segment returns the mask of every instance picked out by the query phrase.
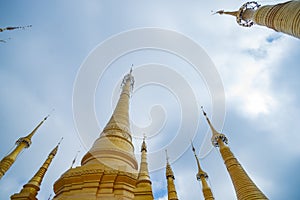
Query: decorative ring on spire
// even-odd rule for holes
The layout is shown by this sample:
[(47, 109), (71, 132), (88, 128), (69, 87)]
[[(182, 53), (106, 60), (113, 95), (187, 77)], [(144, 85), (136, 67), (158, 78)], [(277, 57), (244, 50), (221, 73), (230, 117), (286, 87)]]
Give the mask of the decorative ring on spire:
[(218, 140), (220, 139), (226, 144), (228, 144), (228, 140), (226, 136), (224, 134), (220, 134), (220, 133), (216, 135), (212, 138), (212, 142), (213, 146), (218, 147), (219, 147)]
[(261, 5), (260, 5), (256, 2), (254, 1), (250, 1), (252, 2), (248, 2), (242, 5), (238, 12), (238, 14), (236, 20), (239, 25), (246, 27), (252, 27), (250, 26), (254, 25), (254, 21), (251, 19), (244, 19), (243, 17), (243, 13), (244, 15), (245, 11), (249, 10), (253, 10), (254, 11), (258, 9)]
[(134, 84), (135, 81), (133, 76), (132, 75), (132, 69), (131, 67), (130, 73), (127, 74), (123, 79), (122, 84), (121, 82), (121, 87), (123, 87), (129, 79), (130, 82), (130, 92), (134, 91), (133, 90)]
[(25, 148), (28, 148), (31, 144), (32, 143), (31, 140), (25, 137), (21, 137), (23, 138), (19, 138), (16, 142), (16, 145), (18, 145), (22, 143), (25, 143), (26, 144)]
[(198, 181), (201, 180), (202, 177), (205, 177), (203, 178), (208, 179), (208, 176), (206, 172), (202, 171), (200, 173), (199, 171), (196, 175), (196, 177)]

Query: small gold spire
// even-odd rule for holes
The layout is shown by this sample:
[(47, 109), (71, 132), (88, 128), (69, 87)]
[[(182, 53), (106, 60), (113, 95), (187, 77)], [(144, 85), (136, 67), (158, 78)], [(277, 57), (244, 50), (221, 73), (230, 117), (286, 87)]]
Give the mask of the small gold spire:
[(265, 200), (269, 199), (260, 191), (260, 190), (251, 179), (238, 161), (233, 154), (230, 149), (225, 143), (227, 143), (227, 139), (225, 135), (217, 132), (215, 130), (211, 124), (206, 114), (203, 109), (203, 113), (207, 120), (211, 128), (213, 133), (212, 142), (215, 147), (219, 147), (219, 150), (230, 176), (236, 192), (237, 199), (240, 200), (258, 200), (256, 199)]
[(28, 183), (24, 185), (22, 191), (21, 189), (20, 193), (17, 193), (11, 196), (11, 200), (37, 200), (36, 196), (37, 196), (39, 190), (44, 177), (51, 163), (57, 152), (59, 146), (63, 138), (62, 138), (55, 148), (51, 151), (46, 160), (37, 172), (31, 179)]
[(16, 160), (18, 156), (22, 151), (25, 148), (29, 148), (32, 142), (31, 140), (33, 136), (42, 124), (46, 121), (49, 116), (48, 114), (38, 125), (37, 125), (31, 133), (24, 137), (19, 138), (16, 142), (16, 146), (13, 151), (3, 158), (0, 162), (0, 180), (9, 169)]
[(213, 146), (217, 147), (219, 146), (218, 141), (219, 137), (224, 143), (226, 143), (227, 145), (228, 141), (225, 135), (221, 133), (220, 133), (217, 131), (216, 130), (211, 123), (210, 120), (207, 115), (203, 108), (203, 106), (201, 106), (201, 107), (203, 114), (205, 117), (207, 121), (212, 132), (212, 137), (211, 139)]
[(195, 149), (191, 140), (192, 151), (194, 152), (194, 156), (195, 156), (198, 168), (198, 173), (196, 174), (197, 180), (202, 182), (202, 189), (203, 195), (205, 200), (214, 200), (213, 194), (210, 187), (209, 186), (207, 182), (208, 177), (207, 173), (203, 171), (200, 165), (200, 163), (198, 157), (197, 157)]
[(169, 158), (167, 152), (167, 150), (165, 150), (166, 154), (166, 159), (167, 163), (166, 166), (166, 175), (168, 191), (168, 200), (178, 200), (177, 194), (174, 181), (175, 179), (175, 177), (170, 164), (169, 162)]
[(167, 149), (165, 150), (166, 156), (166, 176), (167, 178), (170, 177), (173, 179), (175, 179), (174, 174), (171, 168), (169, 161), (168, 152), (167, 154)]
[(141, 156), (140, 169), (138, 175), (136, 187), (134, 192), (135, 196), (134, 200), (153, 200), (152, 185), (149, 174), (147, 158), (147, 148), (145, 140), (145, 134), (143, 140), (141, 147)]
[(207, 173), (203, 171), (200, 165), (200, 163), (198, 157), (197, 157), (195, 149), (193, 145), (192, 140), (191, 142), (192, 150), (194, 154), (197, 164), (198, 170), (198, 172), (196, 176), (198, 181), (201, 180), (201, 179), (203, 176), (206, 180), (208, 177)]

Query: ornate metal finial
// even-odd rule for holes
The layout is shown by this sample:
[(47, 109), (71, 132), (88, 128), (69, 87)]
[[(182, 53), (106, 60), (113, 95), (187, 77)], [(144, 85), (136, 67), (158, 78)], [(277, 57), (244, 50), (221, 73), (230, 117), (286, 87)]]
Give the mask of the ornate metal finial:
[[(134, 82), (134, 77), (132, 75), (132, 70), (133, 72), (132, 66), (128, 74), (124, 77), (122, 82), (121, 87), (122, 88), (124, 89), (125, 84), (126, 86), (127, 81), (130, 81), (130, 92), (132, 92), (134, 84), (135, 80)], [(132, 65), (133, 67), (133, 64)]]
[(225, 14), (235, 16), (236, 18), (237, 23), (241, 26), (246, 27), (250, 27), (253, 25), (254, 25), (253, 17), (255, 10), (257, 10), (260, 6), (257, 2), (253, 1), (249, 2), (248, 2), (242, 5), (238, 11), (234, 11), (230, 12), (222, 10), (220, 10), (214, 13), (215, 14), (221, 14), (219, 15)]
[(255, 10), (257, 10), (260, 6), (257, 2), (253, 1), (249, 2), (248, 2), (242, 5), (238, 12), (238, 14), (236, 18), (237, 23), (241, 26), (246, 27), (250, 27), (254, 25), (253, 16)]
[(145, 140), (146, 139), (146, 135), (144, 132), (143, 136), (144, 135), (142, 144), (141, 148), (141, 152), (144, 151), (148, 152), (147, 151), (147, 148)]

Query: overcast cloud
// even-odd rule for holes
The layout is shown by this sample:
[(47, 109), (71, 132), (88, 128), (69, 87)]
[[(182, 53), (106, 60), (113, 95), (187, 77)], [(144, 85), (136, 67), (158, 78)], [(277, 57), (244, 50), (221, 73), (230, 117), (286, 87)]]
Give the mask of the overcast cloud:
[[(46, 175), (38, 195), (38, 199), (48, 199), (49, 195), (54, 195), (52, 185), (70, 167), (76, 152), (80, 150), (75, 166), (79, 166), (82, 157), (90, 147), (80, 137), (73, 119), (72, 101), (73, 87), (79, 69), (84, 60), (97, 45), (115, 34), (137, 28), (154, 27), (176, 31), (187, 36), (199, 44), (206, 52), (214, 63), (223, 82), (226, 99), (226, 115), (223, 127), (216, 126), (228, 136), (230, 148), (253, 180), (266, 195), (271, 200), (300, 199), (298, 171), (300, 160), (299, 135), (300, 125), (300, 93), (299, 68), (300, 40), (263, 27), (244, 28), (237, 25), (234, 17), (212, 15), (212, 11), (223, 9), (233, 10), (239, 8), (245, 1), (201, 1), (197, 0), (138, 1), (92, 0), (86, 1), (56, 0), (42, 1), (3, 1), (0, 8), (0, 27), (26, 25), (32, 24), (32, 27), (24, 30), (8, 31), (0, 33), (0, 39), (8, 39), (6, 43), (0, 43), (1, 64), (0, 69), (0, 109), (1, 139), (0, 158), (4, 157), (11, 149), (18, 138), (26, 135), (54, 108), (55, 110), (33, 138), (33, 145), (21, 154), (16, 162), (0, 181), (0, 199), (8, 199), (12, 194), (17, 193), (39, 168), (60, 138), (64, 137), (62, 144)], [(95, 96), (95, 108), (100, 130), (110, 118), (114, 104), (111, 100), (119, 87), (117, 84), (128, 71), (133, 62), (137, 69), (144, 64), (155, 63), (167, 65), (171, 69), (182, 75), (195, 93), (198, 109), (203, 104), (210, 116), (213, 109), (210, 94), (203, 79), (197, 76), (187, 63), (164, 52), (155, 52), (145, 50), (122, 57), (112, 65), (100, 81)], [(146, 127), (153, 122), (157, 126), (162, 126), (155, 119), (166, 120), (162, 130), (153, 138), (148, 140), (149, 153), (168, 148), (168, 141), (177, 136), (178, 127), (182, 114), (178, 99), (165, 88), (146, 87), (138, 89), (133, 95), (130, 115), (134, 122)], [(209, 128), (199, 110), (199, 119), (195, 120), (198, 127), (194, 140), (194, 144), (200, 156), (203, 169), (208, 173), (211, 186), (216, 199), (235, 200), (235, 193), (229, 176), (218, 151), (214, 149), (206, 156), (212, 147), (209, 142), (202, 145)], [(192, 152), (189, 147), (178, 159), (170, 155), (179, 199), (202, 199), (201, 187), (195, 177), (197, 170)], [(159, 200), (166, 200), (166, 190), (165, 169), (150, 172), (155, 198)], [(141, 139), (134, 139), (137, 155), (140, 148)], [(149, 164), (151, 169), (156, 162), (166, 162), (163, 156)], [(262, 1), (261, 4), (271, 4), (282, 1)], [(92, 141), (98, 136), (85, 133)], [(153, 110), (153, 106), (159, 105), (163, 109)], [(141, 82), (141, 76), (135, 76), (136, 82)], [(142, 132), (133, 134), (142, 136)]]

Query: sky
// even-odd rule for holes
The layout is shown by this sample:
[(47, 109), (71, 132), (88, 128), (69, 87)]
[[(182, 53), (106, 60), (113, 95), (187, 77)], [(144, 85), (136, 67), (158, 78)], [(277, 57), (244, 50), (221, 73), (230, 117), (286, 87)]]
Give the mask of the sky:
[[(218, 130), (223, 132), (229, 140), (229, 146), (251, 178), (270, 200), (300, 199), (299, 187), (300, 179), (297, 175), (300, 162), (299, 134), (300, 126), (300, 83), (298, 79), (299, 69), (300, 43), (299, 39), (256, 25), (250, 28), (239, 27), (233, 17), (212, 15), (214, 11), (221, 9), (232, 10), (238, 9), (245, 1), (201, 1), (197, 0), (135, 1), (96, 0), (82, 1), (17, 1), (1, 2), (0, 27), (12, 26), (33, 25), (30, 29), (0, 32), (0, 39), (4, 39), (7, 43), (0, 43), (0, 90), (1, 158), (11, 151), (17, 139), (26, 135), (50, 112), (50, 116), (33, 138), (31, 147), (24, 150), (15, 163), (0, 181), (0, 199), (8, 199), (11, 195), (20, 191), (22, 187), (35, 173), (58, 142), (63, 137), (59, 150), (44, 178), (38, 198), (45, 199), (54, 195), (53, 184), (71, 165), (76, 153), (80, 151), (74, 166), (79, 166), (81, 159), (98, 136), (110, 117), (120, 92), (120, 83), (133, 64), (135, 84), (131, 99), (130, 112), (131, 126), (136, 155), (138, 162), (141, 139), (146, 133), (148, 147), (150, 175), (155, 199), (166, 200), (165, 159), (164, 150), (168, 149), (169, 157), (175, 176), (175, 183), (179, 199), (203, 199), (200, 184), (196, 181), (197, 166), (188, 141), (192, 140), (200, 158), (202, 168), (209, 174), (209, 182), (216, 199), (236, 199), (233, 186), (218, 149), (212, 148), (209, 129), (199, 107), (203, 106)], [(259, 1), (262, 5), (279, 3), (283, 1)], [(110, 57), (114, 58), (109, 62), (103, 62)], [(82, 105), (79, 100), (87, 100)]]

